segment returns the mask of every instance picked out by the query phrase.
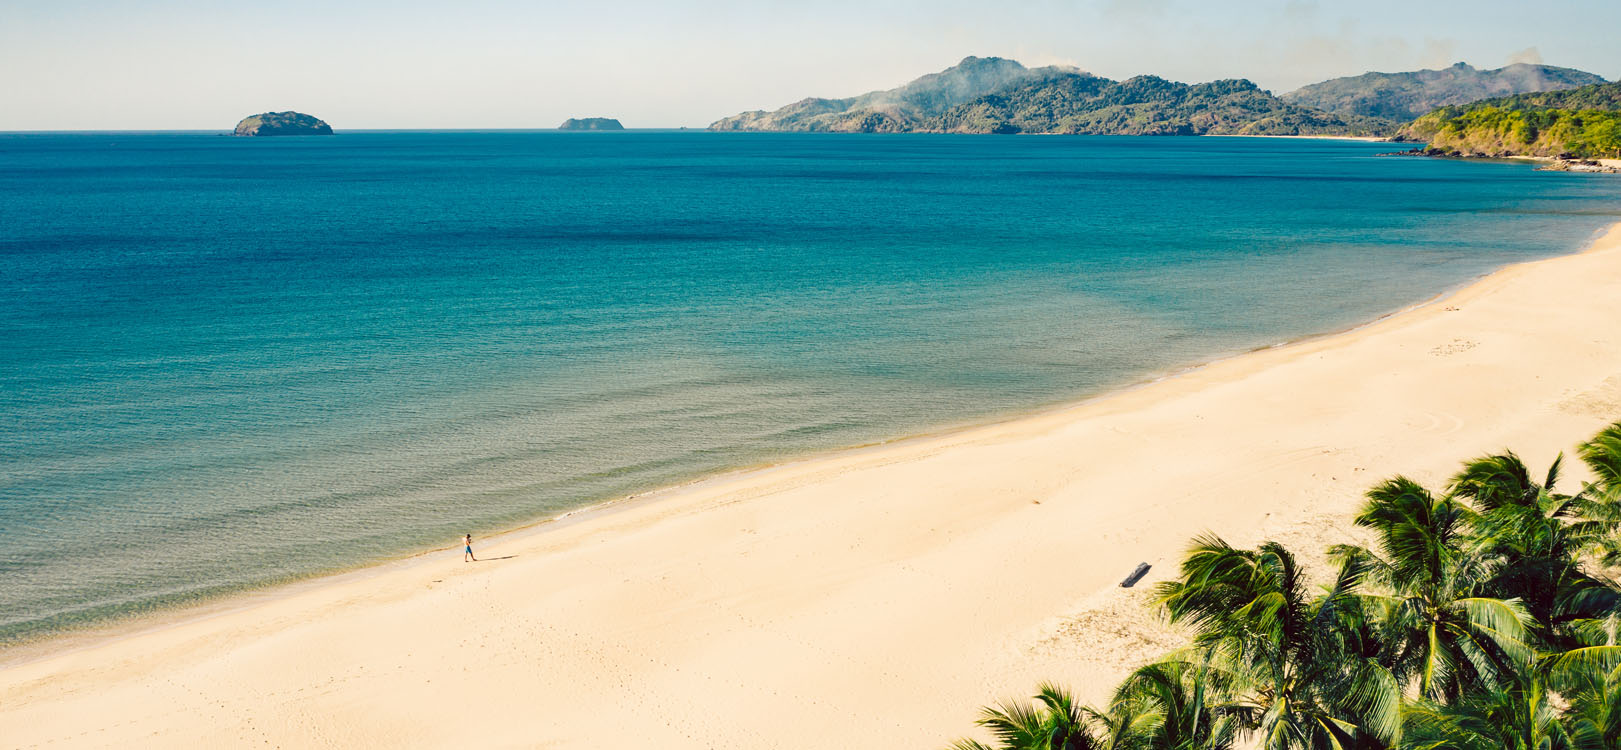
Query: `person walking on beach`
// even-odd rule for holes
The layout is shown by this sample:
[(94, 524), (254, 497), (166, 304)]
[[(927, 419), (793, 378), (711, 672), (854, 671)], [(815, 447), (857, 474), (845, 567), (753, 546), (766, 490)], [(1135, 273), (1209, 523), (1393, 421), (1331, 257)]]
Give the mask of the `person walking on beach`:
[(470, 533), (466, 533), (463, 538), (464, 546), (464, 562), (471, 561), (477, 561), (475, 556), (471, 547), (472, 538)]

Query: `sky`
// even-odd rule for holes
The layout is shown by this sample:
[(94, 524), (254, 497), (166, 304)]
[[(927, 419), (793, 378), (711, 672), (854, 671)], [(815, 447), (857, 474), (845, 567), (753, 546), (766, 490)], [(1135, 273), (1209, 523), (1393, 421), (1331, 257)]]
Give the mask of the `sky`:
[(1113, 79), (1148, 73), (1186, 82), (1245, 77), (1276, 93), (1337, 76), (1441, 67), (1460, 61), (1488, 69), (1513, 61), (1541, 61), (1621, 79), (1621, 0), (1056, 0), (824, 0), (790, 3), (720, 0), (521, 2), (513, 0), (257, 0), (253, 2), (185, 0), (0, 0), (0, 130), (230, 129), (243, 115), (293, 109), (324, 118), (337, 130), (383, 128), (552, 128), (568, 117), (615, 116), (628, 127), (698, 127), (741, 110), (772, 109), (807, 96), (842, 97), (895, 86), (971, 55), (1008, 57), (1032, 65), (1067, 63)]

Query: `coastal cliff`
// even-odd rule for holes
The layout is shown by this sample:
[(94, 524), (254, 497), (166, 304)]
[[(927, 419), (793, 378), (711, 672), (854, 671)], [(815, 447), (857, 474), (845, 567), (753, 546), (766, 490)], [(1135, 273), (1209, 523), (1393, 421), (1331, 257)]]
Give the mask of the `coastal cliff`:
[(273, 136), (333, 135), (333, 131), (327, 123), (310, 115), (297, 112), (288, 111), (284, 112), (269, 112), (249, 116), (238, 122), (233, 135), (262, 137)]

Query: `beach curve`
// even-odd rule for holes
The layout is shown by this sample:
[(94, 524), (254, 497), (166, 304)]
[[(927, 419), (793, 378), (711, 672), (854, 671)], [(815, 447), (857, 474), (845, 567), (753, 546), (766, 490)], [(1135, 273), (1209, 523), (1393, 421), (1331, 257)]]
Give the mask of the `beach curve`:
[(978, 704), (1027, 692), (1040, 678), (1068, 682), (1086, 699), (1099, 699), (1129, 665), (1152, 656), (1176, 640), (1117, 581), (1138, 562), (1151, 562), (1150, 582), (1163, 576), (1192, 535), (1209, 529), (1244, 544), (1267, 536), (1318, 542), (1350, 539), (1348, 517), (1368, 484), (1397, 472), (1435, 481), (1467, 455), (1511, 446), (1539, 463), (1621, 415), (1621, 339), (1593, 321), (1621, 320), (1621, 231), (1618, 225), (1582, 253), (1507, 267), (1446, 298), (1352, 331), (1243, 355), (1100, 399), (1030, 417), (723, 477), (535, 533), (506, 536), (479, 547), (489, 563), (462, 564), (458, 550), (364, 575), (331, 579), (279, 596), (0, 669), (0, 736), (7, 746), (281, 745), (436, 746), (475, 739), (482, 745), (568, 747), (935, 747), (968, 730)]

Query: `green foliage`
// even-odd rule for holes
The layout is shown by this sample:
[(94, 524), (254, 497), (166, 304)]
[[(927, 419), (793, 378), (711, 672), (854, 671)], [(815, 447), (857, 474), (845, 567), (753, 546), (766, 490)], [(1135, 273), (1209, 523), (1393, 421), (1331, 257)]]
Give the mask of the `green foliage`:
[(1549, 156), (1568, 154), (1582, 158), (1621, 158), (1621, 82), (1561, 91), (1527, 94), (1438, 109), (1421, 117), (1401, 130), (1401, 138), (1429, 142), (1430, 148), (1467, 154)]
[(332, 131), (328, 124), (310, 115), (290, 111), (285, 112), (269, 112), (250, 116), (239, 122), (235, 129), (236, 135), (251, 136), (331, 135)]
[[(1110, 750), (1133, 747), (1154, 719), (1152, 714), (1133, 710), (1131, 703), (1118, 704), (1112, 712), (1102, 712), (1077, 704), (1069, 693), (1051, 684), (1043, 683), (1038, 689), (1034, 704), (1011, 702), (983, 709), (978, 724), (988, 730), (1003, 750)], [(972, 740), (962, 740), (953, 745), (954, 750), (988, 750), (987, 746)]]
[(970, 56), (948, 69), (923, 76), (900, 87), (841, 99), (807, 98), (771, 112), (761, 111), (747, 112), (720, 120), (708, 126), (712, 130), (792, 131), (806, 132), (904, 132), (922, 129), (924, 122), (949, 108), (1017, 84), (1066, 77), (1085, 76), (1074, 69), (1058, 67), (1027, 68), (1016, 61), (993, 57), (983, 58)]
[(1334, 115), (1288, 103), (1242, 79), (1190, 85), (1147, 75), (1118, 82), (1061, 66), (1029, 69), (1011, 60), (971, 57), (944, 71), (919, 78), (905, 86), (843, 99), (808, 98), (776, 110), (743, 113), (712, 123), (711, 130), (846, 132), (921, 132), (1186, 135), (1215, 134), (1295, 135), (1302, 134), (1385, 134), (1393, 131), (1397, 121), (1353, 115)]
[[(1293, 553), (1273, 541), (1242, 550), (1209, 535), (1195, 540), (1174, 579), (1157, 587), (1158, 602), (1171, 621), (1187, 625), (1193, 636), (1190, 647), (1136, 670), (1120, 684), (1105, 712), (1077, 705), (1066, 692), (1043, 684), (1035, 705), (1009, 704), (986, 710), (980, 721), (1002, 749), (1097, 748), (1144, 750), (1225, 750), (1237, 746), (1278, 750), (1621, 749), (1621, 586), (1590, 569), (1592, 556), (1621, 550), (1621, 422), (1580, 445), (1579, 456), (1598, 479), (1570, 495), (1557, 491), (1562, 461), (1535, 475), (1512, 451), (1468, 461), (1440, 494), (1401, 476), (1373, 487), (1354, 522), (1372, 533), (1372, 546), (1339, 546), (1329, 551), (1339, 567), (1331, 583), (1314, 592)], [(976, 741), (962, 740), (958, 750), (992, 750)]]
[(589, 117), (587, 118), (570, 118), (566, 120), (559, 126), (558, 130), (610, 130), (615, 131), (624, 130), (623, 125), (615, 118)]
[(1244, 80), (1228, 80), (1192, 85), (1174, 82), (1154, 76), (1141, 76), (1119, 82), (1088, 75), (1068, 75), (1022, 84), (957, 106), (922, 124), (922, 129), (944, 132), (1165, 135), (1236, 134), (1262, 135), (1337, 134), (1372, 134), (1389, 131), (1392, 123), (1361, 117), (1345, 118), (1291, 105)]
[(1394, 73), (1371, 72), (1359, 76), (1339, 78), (1303, 87), (1281, 97), (1291, 103), (1343, 115), (1356, 115), (1406, 122), (1439, 107), (1465, 104), (1492, 97), (1566, 89), (1604, 83), (1604, 78), (1578, 70), (1545, 65), (1517, 64), (1494, 70), (1478, 70), (1462, 63), (1444, 69)]

